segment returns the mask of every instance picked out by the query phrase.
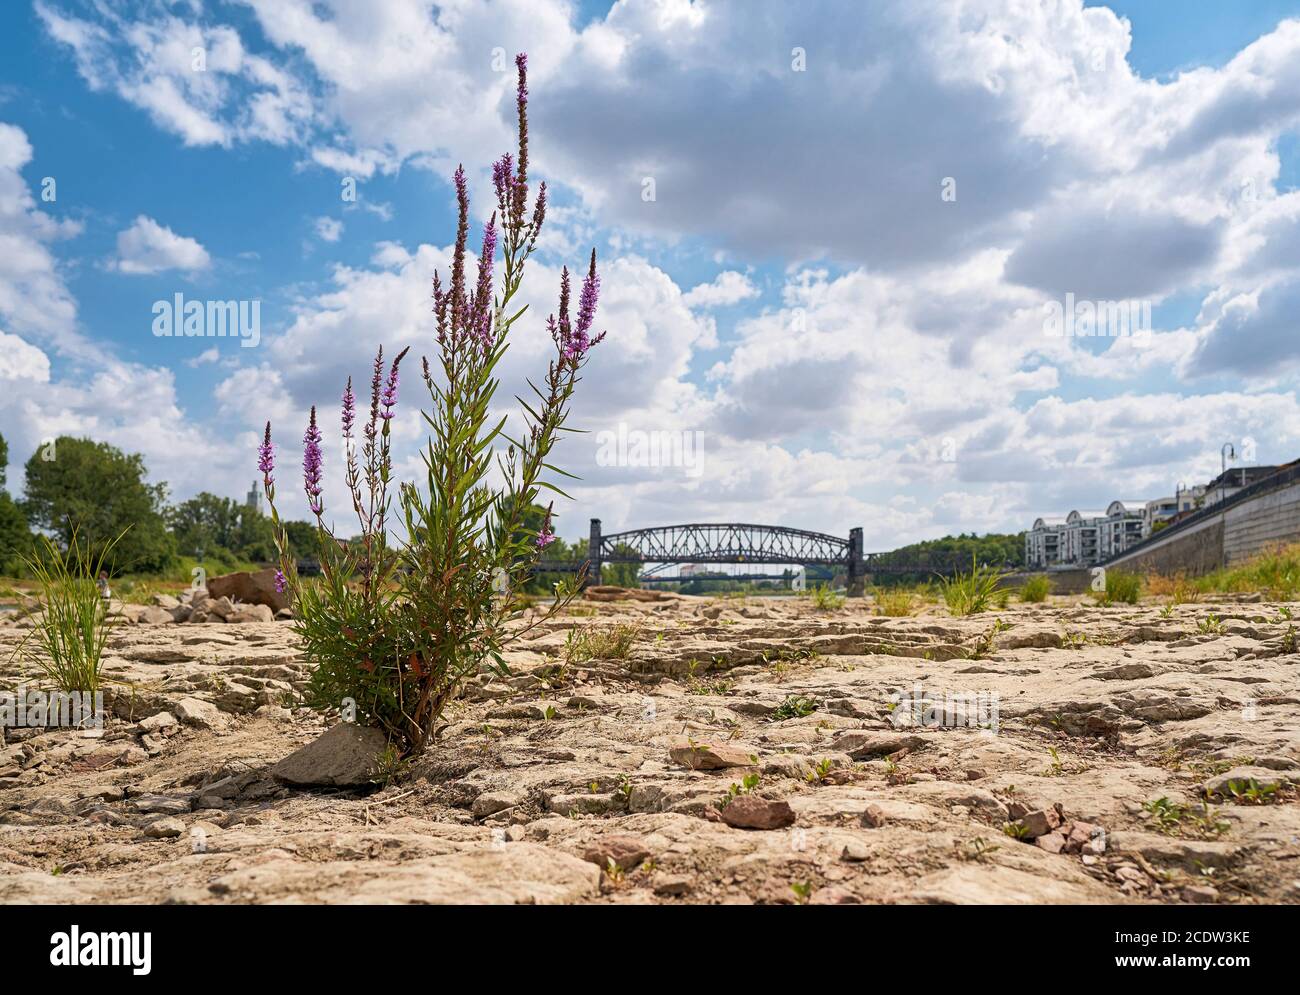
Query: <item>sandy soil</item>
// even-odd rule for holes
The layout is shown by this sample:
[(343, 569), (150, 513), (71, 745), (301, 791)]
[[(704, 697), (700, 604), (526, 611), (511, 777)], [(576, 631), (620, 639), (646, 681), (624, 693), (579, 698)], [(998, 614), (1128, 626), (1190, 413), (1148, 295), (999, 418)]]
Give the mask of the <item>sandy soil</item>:
[[(0, 749), (0, 902), (52, 902), (963, 903), (1300, 902), (1300, 654), (1283, 605), (1234, 602), (1104, 607), (1064, 598), (956, 620), (934, 606), (911, 618), (874, 617), (869, 602), (826, 613), (796, 601), (679, 601), (597, 604), (543, 627), (511, 652), (512, 680), (479, 679), (451, 709), (436, 748), (374, 790), (292, 791), (268, 776), (268, 767), (325, 730), (327, 721), (291, 704), (306, 672), (288, 624), (130, 624), (113, 635), (107, 672), (132, 686), (111, 696), (115, 715), (97, 739), (76, 731), (8, 731)], [(625, 623), (641, 629), (628, 658), (562, 666), (567, 628)], [(0, 661), (23, 634), (12, 622), (0, 623)], [(996, 717), (946, 695), (962, 693), (998, 703)], [(0, 666), (0, 688), (20, 681), (14, 665)]]

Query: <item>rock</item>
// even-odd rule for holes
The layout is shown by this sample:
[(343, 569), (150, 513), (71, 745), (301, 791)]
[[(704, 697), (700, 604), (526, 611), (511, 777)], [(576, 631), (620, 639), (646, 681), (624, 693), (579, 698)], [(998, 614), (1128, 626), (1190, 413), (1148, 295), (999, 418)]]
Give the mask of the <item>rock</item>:
[(764, 760), (760, 769), (760, 773), (765, 776), (781, 776), (788, 777), (804, 782), (812, 770), (807, 760), (795, 754), (777, 754)]
[(290, 607), (289, 592), (280, 593), (275, 590), (276, 569), (268, 568), (254, 573), (238, 572), (208, 579), (207, 590), (210, 597), (238, 601), (245, 604), (268, 607), (272, 613)]
[(1119, 665), (1105, 670), (1098, 671), (1091, 675), (1094, 679), (1107, 680), (1132, 680), (1149, 678), (1156, 675), (1156, 669), (1149, 664), (1136, 662)]
[(270, 704), (260, 705), (255, 711), (254, 714), (261, 717), (270, 719), (277, 722), (288, 722), (292, 721), (292, 714), (288, 709), (278, 705)]
[(779, 829), (793, 824), (796, 820), (796, 815), (788, 803), (782, 800), (771, 800), (752, 795), (739, 795), (720, 809), (720, 815), (723, 822), (734, 828), (765, 830)]
[(862, 843), (855, 840), (850, 842), (844, 846), (841, 855), (841, 860), (849, 862), (860, 862), (868, 860), (871, 855), (870, 849)]
[(154, 814), (175, 815), (187, 813), (192, 809), (190, 798), (184, 798), (160, 795), (143, 795), (131, 800), (131, 807), (136, 811), (143, 814)]
[(111, 785), (98, 788), (92, 789), (83, 796), (84, 798), (108, 802), (112, 802), (121, 801), (125, 796), (125, 791), (121, 786)]
[(171, 611), (157, 606), (147, 606), (139, 615), (138, 622), (142, 624), (156, 625), (163, 624), (171, 624), (174, 620)]
[(1067, 838), (1064, 834), (1058, 831), (1045, 834), (1038, 835), (1034, 840), (1035, 845), (1050, 853), (1057, 854), (1062, 853), (1066, 846)]
[(178, 725), (178, 721), (170, 712), (163, 711), (138, 721), (137, 726), (142, 732), (153, 732)]
[(211, 618), (215, 618), (224, 621), (237, 610), (233, 601), (227, 597), (209, 599), (205, 604), (203, 610)]
[(697, 742), (672, 747), (668, 753), (675, 763), (693, 770), (714, 770), (756, 765), (756, 758), (751, 750), (726, 743), (717, 743)]
[(248, 623), (270, 623), (274, 621), (274, 612), (269, 606), (261, 604), (240, 604), (226, 617), (226, 621), (233, 624)]
[(149, 838), (156, 839), (163, 839), (179, 837), (185, 832), (185, 825), (180, 819), (172, 817), (164, 817), (148, 824), (144, 829), (144, 835)]
[(196, 795), (202, 798), (232, 799), (240, 793), (240, 786), (235, 777), (229, 776), (202, 786), (196, 791)]
[(626, 834), (614, 834), (598, 838), (583, 854), (583, 859), (604, 869), (608, 868), (611, 863), (626, 872), (640, 865), (651, 856), (651, 852), (643, 840), (638, 837)]
[(657, 874), (653, 882), (653, 890), (656, 895), (666, 897), (678, 897), (689, 893), (692, 889), (692, 881), (687, 875), (675, 875)]
[(1060, 814), (1053, 808), (1046, 808), (1027, 812), (1013, 819), (1025, 828), (1023, 837), (1033, 839), (1050, 833), (1061, 825)]
[(830, 746), (831, 751), (845, 753), (855, 760), (867, 759), (892, 754), (902, 750), (916, 751), (923, 747), (927, 742), (922, 736), (884, 731), (854, 730), (841, 734)]
[(473, 816), (480, 819), (517, 806), (522, 800), (520, 795), (510, 792), (484, 792), (474, 799), (471, 809)]
[(860, 821), (863, 826), (869, 828), (881, 828), (887, 821), (885, 814), (878, 804), (868, 804), (862, 813)]
[(174, 710), (177, 717), (185, 724), (204, 729), (218, 729), (223, 728), (227, 725), (229, 720), (215, 705), (210, 702), (188, 696), (176, 703)]
[(859, 899), (845, 888), (834, 886), (819, 888), (810, 898), (808, 904), (813, 905), (832, 905), (859, 904)]
[(171, 615), (174, 622), (183, 623), (190, 620), (194, 610), (190, 604), (182, 604), (171, 610)]
[(160, 593), (156, 593), (151, 599), (152, 604), (169, 611), (180, 606), (181, 603), (179, 599), (171, 595)]
[(593, 815), (604, 814), (623, 807), (621, 797), (610, 793), (572, 793), (556, 792), (546, 796), (547, 809), (561, 815)]
[(1191, 903), (1213, 903), (1219, 901), (1219, 892), (1211, 886), (1189, 886), (1182, 889), (1181, 895), (1184, 901)]
[(369, 785), (378, 767), (380, 757), (387, 748), (387, 737), (381, 730), (345, 722), (337, 724), (315, 740), (283, 759), (270, 769), (270, 774), (282, 783), (302, 787), (352, 787)]

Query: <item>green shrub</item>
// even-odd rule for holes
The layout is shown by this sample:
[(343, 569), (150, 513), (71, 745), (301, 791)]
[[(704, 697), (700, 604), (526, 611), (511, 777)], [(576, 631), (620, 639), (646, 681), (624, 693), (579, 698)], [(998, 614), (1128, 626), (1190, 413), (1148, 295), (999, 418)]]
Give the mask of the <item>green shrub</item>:
[[(117, 540), (111, 540), (94, 550), (73, 531), (69, 548), (64, 552), (47, 536), (38, 536), (35, 550), (27, 559), (27, 566), (39, 586), (40, 610), (34, 614), (34, 626), (15, 652), (23, 654), (58, 691), (92, 694), (99, 690), (102, 657), (109, 629), (107, 606), (98, 589), (97, 579), (104, 570)], [(27, 649), (29, 641), (34, 641), (39, 654)]]
[(625, 659), (629, 655), (631, 647), (640, 630), (636, 625), (619, 624), (608, 628), (592, 628), (572, 629), (566, 638), (564, 654), (566, 664), (573, 665), (596, 659)]
[(1020, 591), (1020, 598), (1023, 602), (1032, 603), (1043, 603), (1051, 592), (1051, 581), (1046, 575), (1036, 574), (1026, 579)]
[[(511, 328), (525, 311), (515, 299), (545, 216), (545, 187), (528, 213), (526, 56), (517, 57), (519, 149), (493, 165), (498, 212), (484, 229), (476, 279), (467, 277), (468, 185), (463, 168), (455, 173), (459, 222), (448, 286), (435, 274), (433, 292), (437, 355), (421, 367), (432, 409), (422, 413), (430, 435), (423, 454), (423, 486), (404, 481), (393, 495), (390, 422), (397, 402), (399, 367), (407, 351), (399, 353), (385, 372), (382, 347), (373, 365), (369, 414), (358, 427), (351, 379), (343, 395), (344, 474), (361, 531), (357, 538), (342, 543), (323, 522), (321, 435), (313, 407), (304, 448), (304, 485), (317, 530), (320, 578), (300, 579), (275, 504), (274, 459), (269, 422), (259, 456), (281, 563), (281, 583), (293, 593), (296, 631), (315, 666), (304, 698), (321, 711), (353, 704), (358, 720), (383, 728), (404, 757), (421, 753), (448, 701), (485, 666), (508, 675), (502, 649), (529, 628), (510, 625), (524, 610), (521, 596), (543, 548), (554, 540), (550, 507), (538, 529), (527, 529), (522, 518), (544, 488), (567, 497), (546, 475), (569, 476), (549, 462), (589, 349), (604, 337), (592, 334), (599, 287), (594, 250), (571, 317), (570, 275), (563, 271), (558, 312), (546, 321), (554, 348), (544, 376), (529, 381), (531, 396), (521, 399), (523, 429), (515, 439), (504, 434), (506, 419), (494, 410), (498, 370)], [(556, 586), (556, 598), (539, 614), (545, 619), (566, 608), (576, 590), (572, 580)], [(401, 539), (391, 539), (389, 515), (401, 515)], [(498, 245), (504, 258), (500, 288), (493, 273)], [(363, 436), (358, 454), (353, 427)]]
[(999, 586), (1004, 575), (1002, 571), (995, 568), (979, 565), (972, 554), (972, 566), (969, 572), (958, 571), (950, 578), (940, 578), (941, 592), (946, 605), (953, 615), (961, 616), (979, 613), (987, 610), (995, 603)]
[(844, 597), (834, 592), (828, 584), (819, 584), (812, 588), (810, 594), (815, 608), (822, 611), (833, 611), (843, 607), (845, 601)]
[(911, 615), (916, 607), (916, 596), (909, 590), (901, 588), (887, 589), (881, 589), (877, 588), (874, 593), (877, 614), (889, 617), (906, 617)]
[(1106, 570), (1104, 576), (1105, 585), (1103, 590), (1092, 592), (1092, 596), (1102, 605), (1109, 605), (1117, 603), (1137, 604), (1141, 593), (1142, 579), (1140, 575), (1116, 571)]
[(1284, 601), (1300, 600), (1300, 544), (1292, 544), (1265, 551), (1236, 566), (1219, 570), (1198, 578), (1195, 583), (1197, 591), (1207, 593), (1263, 593), (1269, 600)]

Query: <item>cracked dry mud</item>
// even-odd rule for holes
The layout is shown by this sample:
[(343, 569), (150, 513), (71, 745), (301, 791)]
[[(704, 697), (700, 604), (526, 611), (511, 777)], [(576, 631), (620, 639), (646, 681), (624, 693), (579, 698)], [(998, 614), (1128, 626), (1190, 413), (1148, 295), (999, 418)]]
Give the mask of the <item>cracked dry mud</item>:
[[(822, 613), (804, 601), (676, 599), (587, 605), (538, 629), (509, 654), (513, 679), (482, 676), (449, 711), (437, 745), (382, 789), (319, 791), (288, 789), (269, 777), (269, 766), (324, 731), (326, 720), (290, 705), (307, 672), (288, 624), (127, 625), (112, 636), (106, 672), (133, 685), (110, 696), (114, 715), (98, 740), (74, 731), (10, 733), (0, 752), (0, 901), (9, 902), (971, 903), (1299, 902), (1300, 894), (1300, 656), (1285, 611), (1275, 604), (1234, 602), (1107, 607), (1062, 598), (956, 619), (933, 606), (910, 618), (876, 617), (869, 601)], [(912, 708), (890, 704), (918, 687), (937, 700), (947, 692), (994, 692), (999, 703), (998, 730), (907, 725)], [(641, 628), (628, 658), (560, 667), (567, 628), (622, 623)], [(1045, 816), (1081, 831), (1061, 853), (1018, 828)], [(733, 828), (717, 812), (733, 784), (753, 798), (731, 812), (732, 821), (778, 824), (772, 829)], [(0, 624), (0, 661), (23, 633)], [(1226, 794), (1205, 810), (1200, 801), (1207, 781)], [(816, 709), (799, 716), (781, 703), (803, 697)], [(13, 665), (0, 672), (0, 687), (19, 683)]]

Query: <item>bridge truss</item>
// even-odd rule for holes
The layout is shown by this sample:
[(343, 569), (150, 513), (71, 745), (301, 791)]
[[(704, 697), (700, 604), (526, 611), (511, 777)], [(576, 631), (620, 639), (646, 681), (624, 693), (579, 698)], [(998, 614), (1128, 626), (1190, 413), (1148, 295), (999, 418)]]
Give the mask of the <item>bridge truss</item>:
[[(621, 563), (656, 564), (647, 571), (646, 581), (663, 582), (682, 579), (661, 574), (667, 566), (685, 564), (819, 565), (844, 566), (849, 594), (862, 594), (869, 578), (879, 575), (902, 575), (947, 576), (970, 569), (970, 561), (947, 557), (923, 557), (903, 563), (886, 554), (863, 554), (863, 529), (854, 527), (847, 539), (822, 533), (779, 526), (732, 523), (714, 524), (698, 523), (647, 528), (603, 534), (600, 519), (592, 519), (587, 558), (583, 563), (543, 561), (535, 568), (542, 573), (570, 573), (585, 564), (589, 583), (599, 584), (602, 565)], [(780, 574), (745, 574), (754, 579), (780, 579)]]

